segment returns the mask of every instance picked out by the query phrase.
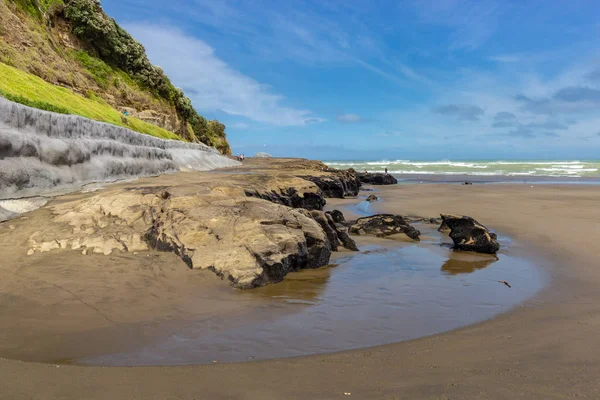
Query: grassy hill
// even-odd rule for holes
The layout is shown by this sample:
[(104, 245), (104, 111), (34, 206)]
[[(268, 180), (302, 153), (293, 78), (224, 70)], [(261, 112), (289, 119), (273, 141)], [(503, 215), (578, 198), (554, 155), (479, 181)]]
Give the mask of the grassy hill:
[[(231, 152), (225, 133), (225, 126), (217, 121), (208, 121), (198, 114), (185, 94), (173, 85), (163, 71), (149, 62), (143, 47), (102, 10), (99, 0), (0, 0), (0, 95), (31, 106), (64, 113), (71, 113), (122, 126), (158, 137), (202, 142), (218, 149), (226, 155)], [(123, 119), (124, 110), (130, 115)]]

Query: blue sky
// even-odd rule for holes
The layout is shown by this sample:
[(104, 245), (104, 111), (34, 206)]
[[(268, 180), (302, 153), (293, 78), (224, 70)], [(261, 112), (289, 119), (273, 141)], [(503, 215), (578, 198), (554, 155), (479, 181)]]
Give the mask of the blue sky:
[(225, 0), (102, 0), (105, 10), (145, 46), (151, 61), (163, 68), (176, 85), (183, 88), (201, 114), (224, 122), (234, 153), (252, 154), (261, 150), (279, 156), (297, 156), (326, 159), (437, 159), (600, 158), (600, 1), (594, 0), (518, 0), (297, 1)]

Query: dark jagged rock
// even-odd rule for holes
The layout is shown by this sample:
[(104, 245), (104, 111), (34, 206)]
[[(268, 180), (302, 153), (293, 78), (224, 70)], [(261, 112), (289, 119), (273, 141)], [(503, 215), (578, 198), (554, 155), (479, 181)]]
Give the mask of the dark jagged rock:
[(332, 211), (325, 212), (330, 215), (335, 223), (341, 223), (345, 222), (345, 218), (342, 212), (338, 210), (332, 210)]
[(389, 174), (377, 173), (356, 173), (357, 176), (361, 183), (365, 184), (376, 185), (385, 185), (398, 184), (397, 180), (393, 176)]
[(332, 172), (332, 175), (326, 176), (303, 176), (301, 177), (314, 183), (319, 187), (326, 197), (333, 198), (338, 198), (353, 197), (357, 196), (360, 189), (361, 183), (357, 177), (355, 171), (351, 169), (345, 171), (333, 170), (327, 172)]
[(369, 202), (375, 202), (379, 200), (379, 198), (375, 195), (371, 195), (367, 197), (366, 201)]
[(445, 214), (441, 214), (443, 221), (442, 225), (446, 225), (450, 230), (450, 237), (454, 243), (454, 248), (458, 250), (478, 252), (481, 253), (494, 254), (499, 250), (500, 246), (497, 240), (497, 235), (489, 231), (486, 227), (470, 217), (466, 216), (460, 216)]
[(294, 208), (301, 208), (309, 210), (322, 210), (326, 203), (326, 201), (321, 193), (304, 192), (301, 197), (296, 188), (286, 188), (288, 189), (283, 189), (278, 193), (274, 191), (268, 192), (263, 192), (247, 190), (245, 191), (246, 197), (253, 197)]
[(446, 223), (444, 219), (442, 219), (441, 223), (438, 229), (438, 232), (446, 233), (450, 232), (450, 228), (449, 227)]
[(396, 234), (402, 233), (412, 239), (417, 241), (419, 240), (420, 232), (412, 226), (400, 215), (386, 214), (381, 214), (372, 216), (361, 218), (354, 222), (350, 227), (350, 233), (358, 235), (374, 235), (380, 237), (384, 237)]
[(474, 184), (470, 181), (467, 181), (462, 184), (464, 185), (472, 185)]
[(343, 229), (343, 228), (337, 226), (331, 215), (320, 211), (311, 211), (310, 215), (323, 229), (329, 241), (332, 251), (338, 251), (340, 244), (349, 250), (358, 251), (356, 244)]

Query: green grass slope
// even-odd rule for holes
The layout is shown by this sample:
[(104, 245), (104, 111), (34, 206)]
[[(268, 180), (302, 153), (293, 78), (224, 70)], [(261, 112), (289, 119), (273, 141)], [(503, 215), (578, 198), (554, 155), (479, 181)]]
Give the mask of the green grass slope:
[(161, 69), (151, 64), (146, 55), (144, 47), (119, 26), (116, 21), (104, 13), (99, 0), (0, 0), (0, 75), (0, 90), (13, 100), (35, 107), (58, 112), (67, 112), (122, 126), (121, 111), (128, 110), (138, 119), (128, 118), (127, 127), (143, 133), (189, 141), (199, 141), (216, 148), (224, 154), (232, 154), (224, 131), (226, 127), (217, 120), (209, 121), (197, 113), (190, 100), (181, 89), (175, 87)]
[(55, 112), (78, 115), (98, 121), (104, 122), (128, 128), (132, 130), (165, 139), (181, 140), (180, 136), (159, 127), (137, 119), (128, 117), (123, 120), (121, 113), (100, 98), (95, 96), (88, 98), (81, 96), (66, 88), (50, 84), (38, 77), (4, 64), (0, 62), (0, 95), (10, 100), (33, 107)]

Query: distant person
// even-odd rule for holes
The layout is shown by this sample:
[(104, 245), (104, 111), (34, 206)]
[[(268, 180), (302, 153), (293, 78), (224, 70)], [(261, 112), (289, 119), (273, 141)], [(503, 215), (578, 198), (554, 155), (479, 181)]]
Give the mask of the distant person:
[(385, 175), (388, 175), (388, 168), (385, 168)]

